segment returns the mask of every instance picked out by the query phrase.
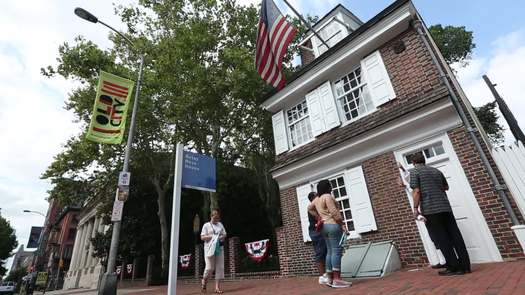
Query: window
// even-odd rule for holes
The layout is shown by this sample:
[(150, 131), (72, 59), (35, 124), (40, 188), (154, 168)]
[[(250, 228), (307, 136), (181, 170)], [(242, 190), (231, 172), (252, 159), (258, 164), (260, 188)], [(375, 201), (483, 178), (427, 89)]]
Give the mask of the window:
[(297, 105), (291, 108), (287, 112), (287, 120), (288, 124), (290, 141), (292, 148), (303, 144), (309, 141), (313, 138), (312, 132), (306, 99)]
[(361, 67), (358, 67), (341, 79), (335, 82), (336, 99), (340, 105), (344, 117), (346, 121), (352, 121), (369, 113), (375, 110), (375, 107), (369, 94), (364, 80), (362, 77)]
[(340, 175), (330, 179), (329, 180), (332, 187), (332, 193), (335, 198), (339, 203), (340, 209), (341, 214), (346, 225), (349, 231), (354, 231), (355, 229), (353, 220), (351, 212), (349, 197), (345, 184), (344, 177), (343, 175)]
[[(342, 25), (334, 18), (327, 24), (318, 32), (319, 35), (328, 45), (331, 48), (344, 38), (347, 34), (346, 28)], [(322, 41), (317, 38), (315, 38), (316, 43), (317, 47), (317, 56), (321, 55), (329, 49), (322, 43)]]
[(65, 259), (70, 259), (72, 257), (73, 247), (71, 246), (66, 246), (64, 250), (63, 257)]
[(67, 239), (68, 241), (72, 241), (75, 240), (76, 234), (76, 228), (70, 228), (68, 233), (68, 237)]
[(442, 142), (438, 142), (428, 147), (422, 149), (405, 155), (405, 157), (407, 164), (412, 165), (413, 163), (413, 157), (418, 154), (423, 154), (426, 160), (428, 161), (428, 160), (441, 155), (445, 154), (445, 150), (444, 150)]

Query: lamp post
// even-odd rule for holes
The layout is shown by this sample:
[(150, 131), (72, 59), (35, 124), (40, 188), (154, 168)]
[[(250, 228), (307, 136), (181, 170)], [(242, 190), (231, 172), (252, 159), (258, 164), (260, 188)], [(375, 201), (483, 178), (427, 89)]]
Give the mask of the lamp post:
[(40, 215), (44, 217), (46, 217), (46, 215), (42, 213), (37, 211), (27, 210), (23, 210), (24, 213), (32, 213)]
[[(116, 261), (120, 231), (121, 221), (113, 221), (113, 227), (110, 250), (108, 260), (106, 272), (103, 277), (98, 292), (99, 295), (112, 295), (116, 294), (117, 284), (117, 276), (115, 272)], [(128, 172), (129, 160), (131, 147), (135, 125), (138, 106), (138, 102), (143, 72), (144, 54), (141, 54), (138, 78), (137, 83), (129, 132), (125, 149), (125, 155), (122, 172)], [(96, 16), (81, 8), (77, 7), (73, 12), (79, 17), (93, 23), (100, 23), (113, 31), (125, 40), (133, 49), (137, 49), (134, 43), (121, 33), (109, 25), (99, 20)]]

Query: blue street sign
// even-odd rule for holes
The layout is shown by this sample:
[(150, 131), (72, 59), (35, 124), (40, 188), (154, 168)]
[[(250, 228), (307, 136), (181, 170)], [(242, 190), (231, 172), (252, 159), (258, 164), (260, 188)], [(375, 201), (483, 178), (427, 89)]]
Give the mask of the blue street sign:
[(216, 191), (216, 164), (215, 159), (207, 156), (195, 153), (185, 151), (183, 152), (182, 175), (182, 187), (214, 192)]

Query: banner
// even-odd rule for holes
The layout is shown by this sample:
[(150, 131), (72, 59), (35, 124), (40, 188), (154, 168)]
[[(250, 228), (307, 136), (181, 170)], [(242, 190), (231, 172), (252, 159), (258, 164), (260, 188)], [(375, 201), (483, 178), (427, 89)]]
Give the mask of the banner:
[(32, 226), (31, 229), (29, 239), (27, 244), (27, 248), (38, 248), (39, 243), (39, 239), (43, 228), (42, 227)]
[(101, 71), (99, 82), (97, 88), (96, 100), (94, 106), (92, 118), (86, 138), (94, 142), (110, 144), (121, 144), (125, 129), (127, 113), (129, 103), (134, 84), (133, 81), (123, 78)]
[(251, 259), (256, 262), (260, 262), (265, 259), (269, 252), (268, 251), (269, 243), (269, 239), (264, 239), (266, 240), (262, 240), (249, 243), (245, 243), (245, 247), (248, 254)]
[(179, 256), (180, 263), (181, 265), (181, 269), (184, 270), (188, 269), (190, 265), (191, 257), (192, 255), (190, 254), (185, 255)]

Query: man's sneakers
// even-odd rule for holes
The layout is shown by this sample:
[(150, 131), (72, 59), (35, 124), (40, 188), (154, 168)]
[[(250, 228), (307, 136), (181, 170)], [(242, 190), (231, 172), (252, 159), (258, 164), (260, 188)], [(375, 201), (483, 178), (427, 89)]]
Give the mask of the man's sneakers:
[(326, 275), (328, 274), (323, 274), (325, 275), (319, 276), (319, 284), (321, 285), (325, 285), (329, 286), (330, 284), (330, 278)]
[(439, 275), (444, 276), (450, 276), (465, 275), (466, 272), (463, 270), (453, 270), (445, 269), (447, 270), (439, 271), (438, 273)]

